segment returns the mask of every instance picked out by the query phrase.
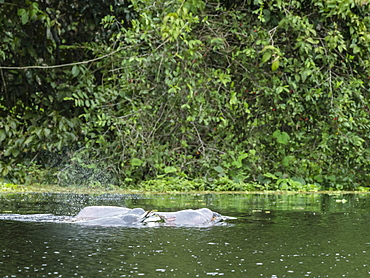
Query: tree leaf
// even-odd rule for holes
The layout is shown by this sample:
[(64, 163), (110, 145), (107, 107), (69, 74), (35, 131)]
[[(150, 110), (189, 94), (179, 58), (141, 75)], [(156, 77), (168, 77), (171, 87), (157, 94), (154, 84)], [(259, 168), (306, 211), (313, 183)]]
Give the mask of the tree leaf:
[(272, 134), (273, 138), (278, 138), (281, 134), (280, 130), (276, 130), (273, 134), (273, 136)]
[(284, 145), (288, 144), (289, 140), (290, 140), (290, 136), (285, 132), (281, 132), (278, 130), (276, 130), (273, 134), (273, 138), (276, 138), (278, 143), (284, 144)]
[(77, 77), (79, 75), (80, 71), (78, 66), (76, 65), (75, 64), (72, 68), (72, 73), (73, 77)]
[(293, 156), (287, 156), (283, 159), (282, 163), (284, 167), (288, 167), (290, 163), (294, 158)]
[(47, 137), (50, 135), (51, 130), (47, 128), (44, 128), (43, 132), (44, 130), (44, 136)]
[(143, 162), (142, 160), (137, 158), (133, 158), (131, 161), (131, 165), (134, 166), (140, 166), (144, 163)]
[(216, 166), (215, 168), (214, 166), (214, 170), (218, 172), (219, 173), (224, 173), (224, 169), (220, 166)]
[(278, 58), (276, 59), (272, 62), (271, 68), (273, 72), (274, 71), (278, 69), (279, 67), (279, 58)]
[(1, 142), (6, 138), (6, 134), (4, 130), (0, 130), (0, 142)]
[(278, 177), (277, 176), (273, 174), (268, 172), (269, 173), (265, 173), (264, 176), (270, 178), (274, 179), (278, 179)]
[(289, 139), (290, 141), (290, 137), (286, 132), (282, 132), (280, 136), (277, 138), (277, 142), (285, 145), (288, 144)]
[(169, 167), (165, 167), (164, 170), (164, 171), (166, 174), (176, 172), (177, 170), (177, 168), (172, 166), (167, 166)]
[(271, 57), (272, 53), (269, 51), (267, 51), (263, 54), (261, 62), (264, 63), (268, 61)]
[(21, 17), (21, 20), (23, 25), (27, 24), (28, 20), (29, 20), (29, 16), (28, 13), (23, 13)]

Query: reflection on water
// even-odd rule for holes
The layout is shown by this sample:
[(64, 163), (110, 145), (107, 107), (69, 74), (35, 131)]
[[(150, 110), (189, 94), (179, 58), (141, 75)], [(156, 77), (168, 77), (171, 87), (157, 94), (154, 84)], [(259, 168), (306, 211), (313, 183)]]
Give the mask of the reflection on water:
[(369, 219), (370, 200), (368, 195), (239, 195), (235, 194), (177, 195), (104, 195), (100, 196), (61, 194), (20, 194), (18, 195), (0, 195), (0, 213), (51, 213), (57, 215), (74, 215), (83, 207), (89, 205), (116, 205), (170, 211), (188, 208), (208, 207), (223, 214), (238, 217), (231, 226), (221, 226), (206, 228), (184, 228), (168, 227), (138, 228), (86, 227), (73, 224), (52, 223), (19, 222), (6, 220), (0, 221), (0, 277), (154, 277), (158, 276), (179, 277), (208, 277), (213, 276), (236, 277), (368, 277), (370, 273), (370, 246)]

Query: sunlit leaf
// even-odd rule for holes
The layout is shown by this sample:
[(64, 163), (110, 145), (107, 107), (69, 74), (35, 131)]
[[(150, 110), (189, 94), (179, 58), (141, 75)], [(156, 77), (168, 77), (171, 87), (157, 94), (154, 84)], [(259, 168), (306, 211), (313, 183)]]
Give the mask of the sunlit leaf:
[(134, 166), (140, 166), (144, 163), (143, 162), (142, 160), (137, 158), (133, 158), (131, 161), (131, 165)]
[(177, 170), (177, 168), (170, 166), (168, 167), (166, 167), (165, 166), (164, 171), (166, 174), (176, 172)]
[(270, 51), (267, 51), (263, 54), (261, 62), (264, 63), (266, 62), (271, 58), (272, 54)]
[(278, 69), (279, 67), (279, 58), (276, 59), (272, 62), (271, 67), (272, 71), (274, 71)]
[(215, 168), (214, 166), (214, 170), (215, 170), (219, 173), (224, 173), (224, 169), (220, 166), (216, 166)]

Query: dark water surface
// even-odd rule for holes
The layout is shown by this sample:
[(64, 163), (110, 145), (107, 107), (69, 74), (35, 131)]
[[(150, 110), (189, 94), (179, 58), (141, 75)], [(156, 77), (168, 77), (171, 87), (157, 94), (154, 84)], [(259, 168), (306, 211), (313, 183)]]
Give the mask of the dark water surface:
[(83, 207), (89, 205), (114, 205), (130, 207), (141, 207), (146, 210), (171, 211), (188, 208), (206, 207), (226, 215), (239, 217), (228, 225), (205, 228), (167, 227), (149, 227), (139, 228), (117, 227), (93, 227), (64, 223), (43, 223), (0, 220), (0, 277), (194, 277), (370, 277), (370, 195), (270, 195), (218, 194), (138, 195), (101, 195), (97, 196), (70, 194), (1, 194), (0, 199), (0, 214), (11, 213), (29, 214), (42, 213), (51, 213), (55, 215), (74, 215)]

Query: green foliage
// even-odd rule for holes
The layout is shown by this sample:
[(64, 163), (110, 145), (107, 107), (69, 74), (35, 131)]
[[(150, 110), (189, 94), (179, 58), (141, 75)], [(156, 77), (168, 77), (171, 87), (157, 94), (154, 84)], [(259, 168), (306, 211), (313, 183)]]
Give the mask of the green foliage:
[(203, 190), (203, 181), (191, 181), (186, 179), (174, 178), (164, 178), (162, 179), (150, 180), (141, 182), (138, 186), (133, 188), (143, 191), (158, 192), (186, 192), (198, 190)]
[[(355, 189), (369, 183), (370, 108), (368, 86), (370, 71), (369, 5), (363, 1), (237, 1), (231, 5), (229, 1), (203, 1), (199, 0), (167, 1), (133, 0), (124, 4), (109, 3), (85, 6), (78, 2), (68, 5), (61, 1), (49, 7), (37, 2), (1, 5), (0, 30), (0, 66), (15, 66), (71, 64), (60, 68), (1, 68), (0, 121), (0, 175), (14, 182), (26, 182), (26, 170), (30, 169), (37, 182), (47, 181), (62, 184), (81, 184), (108, 183), (159, 191), (173, 181), (173, 190), (184, 191), (197, 189), (218, 190), (284, 190)], [(91, 62), (74, 63), (83, 59)]]
[(279, 191), (315, 192), (321, 189), (317, 184), (306, 184), (303, 180), (296, 178), (284, 178), (281, 173), (276, 173), (276, 175), (267, 173), (264, 180), (259, 182), (251, 182), (247, 183), (243, 182), (237, 182), (225, 176), (222, 176), (211, 181), (206, 182), (202, 179), (191, 180), (182, 178), (174, 178), (168, 177), (145, 181), (141, 182), (133, 187), (132, 189), (137, 189), (141, 191), (158, 192), (180, 192), (203, 191), (212, 191), (216, 192), (227, 191), (266, 191), (270, 190)]
[(285, 191), (289, 190), (296, 191), (318, 191), (322, 188), (317, 184), (306, 184), (305, 180), (301, 178), (294, 177), (290, 178), (280, 172), (273, 174), (269, 173), (263, 174), (264, 178), (260, 182), (265, 185), (265, 190), (280, 190)]

